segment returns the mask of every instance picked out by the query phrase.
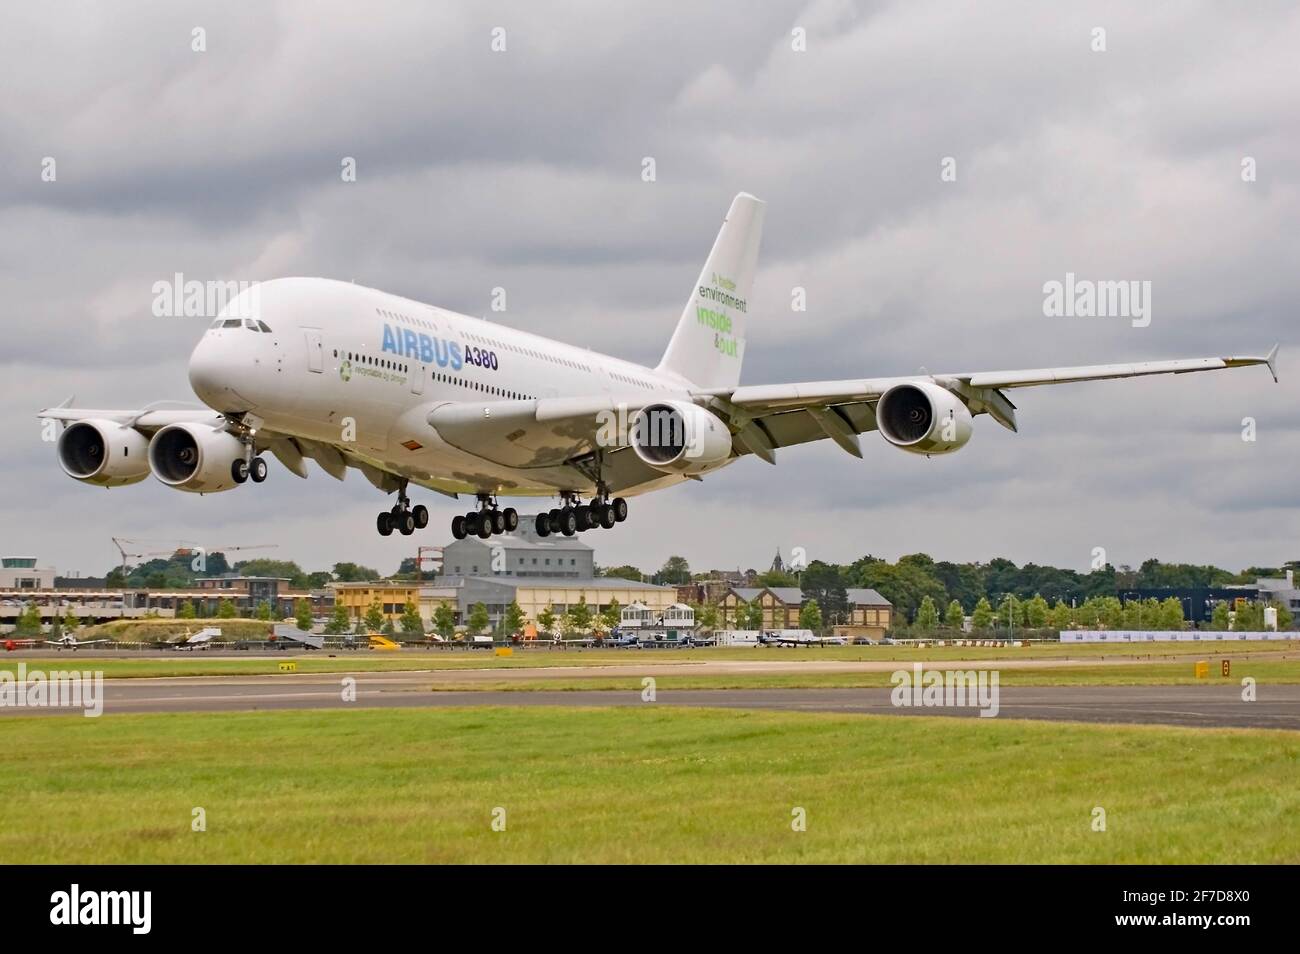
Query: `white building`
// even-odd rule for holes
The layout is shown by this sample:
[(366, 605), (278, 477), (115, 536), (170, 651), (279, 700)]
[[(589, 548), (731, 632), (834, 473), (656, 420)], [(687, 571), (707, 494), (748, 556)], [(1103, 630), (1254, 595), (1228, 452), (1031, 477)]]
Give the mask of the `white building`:
[(0, 590), (50, 590), (54, 588), (57, 571), (52, 568), (38, 568), (36, 558), (11, 556), (0, 558)]
[(1295, 588), (1294, 571), (1288, 569), (1283, 578), (1258, 578), (1255, 584), (1259, 592), (1259, 600), (1263, 602), (1272, 601), (1287, 608), (1296, 620), (1300, 620), (1300, 589)]
[(682, 603), (673, 603), (666, 607), (655, 609), (639, 601), (622, 608), (620, 616), (620, 630), (693, 630), (696, 626), (694, 611), (690, 606)]

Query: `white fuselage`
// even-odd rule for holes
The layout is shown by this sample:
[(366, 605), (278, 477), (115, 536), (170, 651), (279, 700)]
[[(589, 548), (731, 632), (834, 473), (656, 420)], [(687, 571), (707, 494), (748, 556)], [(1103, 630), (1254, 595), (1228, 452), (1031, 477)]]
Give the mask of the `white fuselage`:
[[(507, 467), (448, 444), (427, 421), (430, 410), (441, 405), (526, 401), (560, 397), (625, 396), (630, 400), (686, 394), (689, 381), (627, 361), (357, 285), (325, 279), (291, 278), (263, 283), (231, 302), (195, 347), (188, 368), (194, 393), (209, 407), (224, 414), (251, 413), (276, 433), (347, 448), (425, 486), (457, 493), (491, 492), (506, 495), (550, 495), (562, 490), (591, 492), (594, 485), (571, 466)], [(634, 494), (676, 482), (683, 478), (663, 474), (621, 491)]]

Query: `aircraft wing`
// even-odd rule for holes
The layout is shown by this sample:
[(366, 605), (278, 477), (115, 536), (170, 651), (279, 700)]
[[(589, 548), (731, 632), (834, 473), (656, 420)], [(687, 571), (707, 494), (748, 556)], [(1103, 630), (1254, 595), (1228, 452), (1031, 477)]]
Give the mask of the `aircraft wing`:
[(1016, 430), (1015, 406), (1002, 392), (1015, 388), (1165, 374), (1179, 374), (1266, 364), (1276, 381), (1276, 356), (1279, 348), (1275, 345), (1266, 356), (1233, 356), (1102, 365), (1001, 371), (972, 372), (750, 386), (694, 392), (696, 399), (729, 417), (739, 443), (771, 463), (773, 448), (830, 437), (851, 454), (861, 457), (855, 435), (875, 428), (874, 405), (894, 385), (929, 381), (957, 394), (974, 414), (987, 413), (1008, 429)]
[(205, 423), (217, 426), (224, 423), (224, 416), (207, 408), (191, 407), (166, 409), (151, 407), (136, 409), (102, 409), (72, 407), (75, 397), (70, 397), (60, 404), (41, 410), (36, 415), (38, 419), (59, 421), (66, 424), (84, 420), (106, 420), (131, 427), (148, 435), (168, 425), (176, 423)]
[(1015, 406), (1003, 392), (1012, 388), (1162, 374), (1177, 374), (1265, 364), (1276, 378), (1276, 345), (1266, 356), (1205, 358), (1106, 365), (981, 372), (967, 372), (694, 390), (681, 394), (651, 393), (607, 394), (522, 401), (444, 402), (431, 407), (426, 420), (446, 442), (482, 458), (511, 467), (552, 467), (584, 458), (603, 446), (614, 469), (616, 484), (626, 486), (655, 476), (632, 455), (620, 453), (626, 448), (600, 441), (600, 429), (612, 422), (626, 427), (644, 405), (674, 398), (694, 402), (716, 413), (731, 428), (736, 455), (752, 453), (773, 464), (775, 449), (829, 437), (851, 454), (862, 457), (857, 435), (876, 429), (875, 404), (886, 391), (898, 384), (931, 382), (957, 394), (973, 414), (987, 413), (1004, 426), (1016, 431)]
[[(372, 484), (385, 493), (397, 490), (400, 475), (384, 467), (380, 462), (338, 445), (283, 435), (268, 429), (262, 429), (257, 432), (256, 445), (258, 451), (268, 450), (292, 473), (305, 479), (308, 475), (305, 459), (312, 459), (327, 473), (339, 480), (343, 480), (348, 468), (359, 469)], [(59, 421), (66, 425), (83, 420), (105, 420), (133, 428), (148, 437), (165, 426), (182, 423), (200, 423), (215, 427), (223, 427), (227, 420), (220, 413), (201, 407), (170, 408), (150, 407), (135, 409), (107, 409), (74, 407), (72, 396), (58, 405), (37, 412), (38, 419)]]

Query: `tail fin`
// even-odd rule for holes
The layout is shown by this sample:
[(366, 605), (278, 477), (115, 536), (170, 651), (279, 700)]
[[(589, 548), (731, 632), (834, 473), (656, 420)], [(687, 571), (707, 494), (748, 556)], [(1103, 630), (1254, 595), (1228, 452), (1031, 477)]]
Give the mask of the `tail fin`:
[(745, 329), (751, 289), (756, 267), (766, 203), (744, 192), (735, 197), (657, 370), (679, 375), (700, 388), (734, 387), (739, 381), (745, 345)]

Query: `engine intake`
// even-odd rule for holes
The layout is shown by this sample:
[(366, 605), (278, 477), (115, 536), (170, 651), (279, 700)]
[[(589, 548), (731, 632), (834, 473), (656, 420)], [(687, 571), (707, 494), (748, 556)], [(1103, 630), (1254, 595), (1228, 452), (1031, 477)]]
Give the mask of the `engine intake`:
[(696, 474), (715, 469), (728, 461), (732, 453), (732, 436), (726, 425), (712, 413), (689, 402), (667, 401), (646, 406), (637, 413), (632, 422), (629, 441), (638, 457), (652, 468), (668, 473)]
[(188, 492), (207, 493), (228, 490), (237, 485), (232, 472), (233, 463), (246, 457), (244, 445), (229, 432), (203, 424), (183, 423), (166, 426), (157, 431), (148, 446), (149, 466), (156, 478), (168, 486)]
[(960, 399), (945, 389), (929, 382), (898, 384), (885, 392), (878, 401), (876, 409), (877, 429), (890, 444), (912, 453), (925, 454), (944, 454), (958, 450), (968, 442), (972, 432), (970, 411)]
[(78, 480), (95, 485), (109, 487), (132, 484), (143, 480), (149, 473), (146, 438), (135, 430), (112, 421), (102, 420), (86, 420), (73, 423), (64, 429), (57, 442), (58, 461), (65, 473)]

